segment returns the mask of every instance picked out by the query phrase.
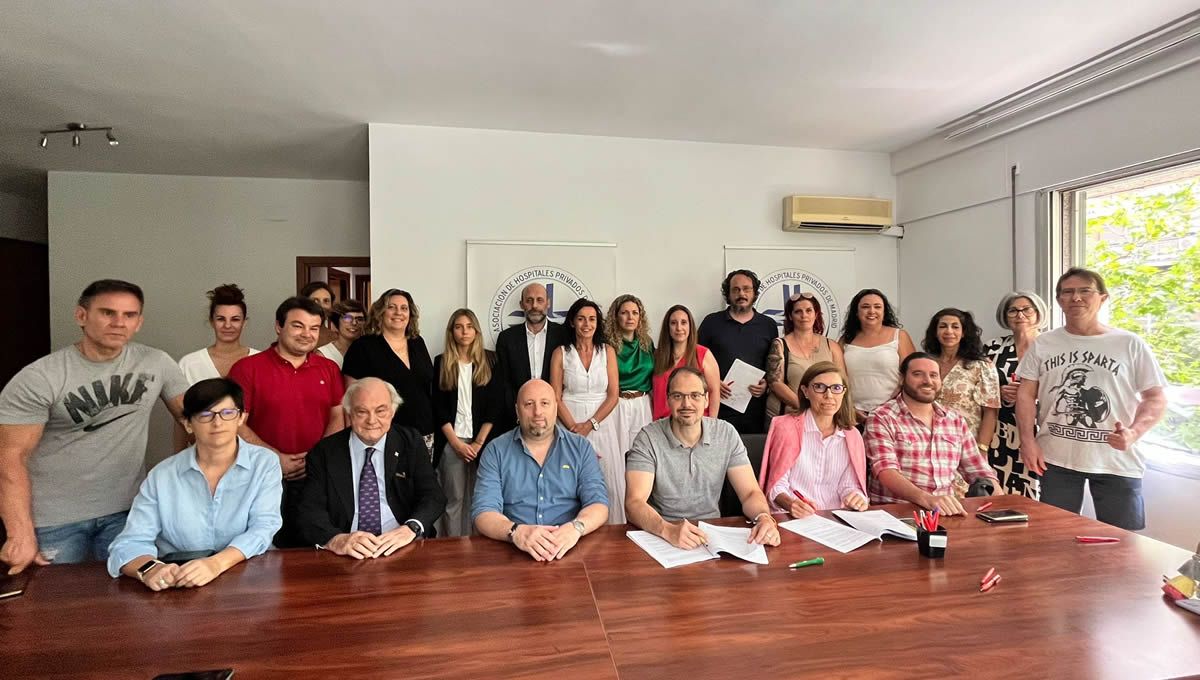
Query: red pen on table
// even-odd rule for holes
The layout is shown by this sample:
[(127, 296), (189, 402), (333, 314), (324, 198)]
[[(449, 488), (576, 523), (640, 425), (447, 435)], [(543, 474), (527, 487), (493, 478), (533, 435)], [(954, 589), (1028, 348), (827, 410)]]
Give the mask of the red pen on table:
[(1121, 539), (1117, 537), (1091, 536), (1076, 536), (1075, 540), (1080, 543), (1093, 544), (1098, 544), (1117, 543), (1121, 541)]
[(981, 585), (986, 584), (995, 574), (995, 567), (991, 567), (981, 580)]
[(993, 577), (993, 578), (982, 585), (979, 592), (987, 592), (994, 588), (1001, 580), (1001, 576), (998, 574)]
[(986, 510), (994, 505), (994, 502), (989, 501), (977, 508), (976, 512), (981, 512)]

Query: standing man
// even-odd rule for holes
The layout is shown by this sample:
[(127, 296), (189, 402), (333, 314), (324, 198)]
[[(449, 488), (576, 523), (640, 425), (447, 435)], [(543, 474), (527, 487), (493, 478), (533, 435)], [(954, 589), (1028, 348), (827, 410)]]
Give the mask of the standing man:
[(165, 352), (130, 341), (143, 324), (144, 294), (136, 284), (108, 279), (93, 282), (82, 292), (73, 315), (83, 334), (79, 341), (38, 360), (18, 372), (0, 394), (0, 514), (9, 535), (0, 552), (10, 574), (19, 573), (31, 564), (67, 563), (107, 559), (109, 545), (124, 526), (126, 514), (144, 476), (150, 415), (156, 399), (162, 400), (176, 420), (182, 417), (182, 397), (188, 385), (178, 365)]
[(775, 546), (780, 544), (780, 531), (755, 476), (742, 440), (728, 422), (702, 416), (708, 404), (707, 385), (701, 371), (685, 366), (673, 370), (668, 379), (668, 398), (670, 417), (654, 421), (641, 430), (627, 455), (625, 508), (630, 523), (664, 539), (679, 548), (690, 549), (707, 542), (707, 537), (691, 520), (720, 517), (719, 502), (724, 482), (728, 480), (739, 499), (743, 513), (755, 525), (748, 539), (752, 542)]
[(359, 379), (346, 390), (342, 406), (351, 427), (323, 439), (310, 451), (306, 461), (307, 478), (300, 496), (298, 527), (305, 544), (318, 545), (337, 554), (357, 559), (385, 557), (419, 537), (429, 536), (435, 520), (443, 513), (447, 502), (430, 462), (422, 436), (412, 427), (393, 426), (393, 417), (402, 400), (393, 386), (377, 377)]
[(728, 273), (720, 290), (728, 308), (707, 315), (700, 325), (698, 333), (698, 343), (709, 349), (716, 358), (722, 378), (719, 418), (732, 424), (740, 434), (756, 434), (765, 432), (766, 400), (764, 396), (767, 388), (765, 378), (748, 387), (752, 397), (744, 413), (739, 413), (724, 402), (731, 396), (731, 383), (723, 379), (737, 359), (765, 371), (771, 343), (778, 335), (777, 323), (769, 317), (755, 311), (754, 305), (761, 291), (761, 282), (751, 270), (740, 269)]
[(479, 533), (492, 539), (510, 542), (539, 561), (551, 561), (563, 557), (582, 537), (603, 525), (609, 516), (606, 484), (598, 463), (596, 453), (589, 441), (557, 424), (557, 398), (550, 384), (539, 379), (527, 381), (519, 390), (517, 407), (519, 427), (490, 441), (481, 454), (471, 518)]
[(296, 529), (295, 522), (304, 478), (307, 452), (322, 438), (344, 428), (341, 404), (344, 390), (341, 373), (335, 363), (315, 352), (324, 317), (323, 309), (313, 299), (293, 296), (284, 301), (275, 311), (277, 340), (268, 350), (238, 360), (228, 375), (244, 389), (247, 418), (238, 434), (248, 442), (270, 448), (279, 456), (284, 480), (282, 515), (283, 527), (274, 539), (277, 547), (298, 547), (304, 544)]
[[(1040, 335), (1031, 345), (1016, 370), (1019, 378), (1016, 413), (1020, 437), (1022, 463), (1043, 476), (1041, 501), (1078, 514), (1082, 507), (1084, 481), (1090, 489), (1098, 520), (1131, 531), (1146, 527), (1142, 483), (1146, 461), (1136, 442), (1160, 420), (1166, 407), (1165, 379), (1148, 344), (1132, 333), (1100, 324), (1098, 314), (1109, 293), (1101, 275), (1083, 268), (1070, 268), (1056, 282), (1056, 297), (1067, 325)], [(1035, 421), (1039, 428), (1035, 439)]]
[(525, 319), (523, 324), (506, 328), (497, 336), (496, 345), (499, 374), (504, 378), (506, 407), (502, 409), (502, 422), (496, 425), (503, 432), (515, 427), (514, 410), (517, 392), (530, 379), (550, 380), (550, 358), (555, 348), (566, 342), (567, 332), (563, 326), (548, 320), (548, 308), (550, 303), (546, 287), (539, 283), (531, 283), (522, 290), (520, 304)]
[(942, 384), (939, 365), (935, 356), (922, 352), (913, 352), (900, 363), (901, 393), (875, 409), (867, 420), (864, 437), (871, 474), (868, 486), (871, 504), (909, 502), (929, 510), (938, 509), (942, 515), (957, 515), (965, 512), (953, 489), (955, 473), (960, 473), (970, 484), (980, 479), (990, 482), (993, 495), (1004, 494), (995, 473), (979, 449), (973, 432), (964, 417), (955, 411), (943, 407), (935, 401)]

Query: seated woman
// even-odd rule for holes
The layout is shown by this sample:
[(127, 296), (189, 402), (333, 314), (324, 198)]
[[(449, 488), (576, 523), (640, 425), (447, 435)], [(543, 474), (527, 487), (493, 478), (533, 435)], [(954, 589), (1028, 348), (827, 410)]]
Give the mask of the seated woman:
[(798, 394), (799, 409), (796, 413), (778, 416), (772, 420), (764, 450), (759, 482), (774, 510), (787, 512), (794, 517), (805, 517), (819, 510), (846, 508), (859, 511), (867, 510), (865, 446), (862, 437), (855, 427), (855, 409), (845, 374), (832, 362), (818, 362), (807, 369), (801, 379)]
[[(110, 575), (137, 578), (153, 591), (174, 587), (204, 586), (232, 566), (266, 551), (281, 525), (282, 472), (278, 457), (272, 450), (249, 444), (236, 436), (245, 419), (243, 390), (228, 378), (212, 378), (195, 383), (183, 396), (183, 414), (188, 432), (195, 436), (196, 443), (156, 465), (149, 473), (133, 503), (124, 528), (111, 545), (107, 564)], [(181, 564), (167, 564), (160, 559), (185, 561)]]

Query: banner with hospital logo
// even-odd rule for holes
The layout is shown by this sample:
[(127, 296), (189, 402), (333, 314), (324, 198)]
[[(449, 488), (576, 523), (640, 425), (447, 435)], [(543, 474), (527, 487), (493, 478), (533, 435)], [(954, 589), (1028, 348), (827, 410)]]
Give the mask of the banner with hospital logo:
[(539, 283), (547, 288), (548, 318), (555, 323), (563, 323), (569, 307), (580, 297), (594, 300), (605, 310), (616, 294), (616, 244), (606, 243), (467, 241), (467, 304), (478, 316), (489, 347), (494, 347), (496, 337), (505, 328), (525, 322), (520, 303), (521, 291), (530, 284)]
[(849, 303), (856, 291), (855, 252), (854, 248), (811, 248), (782, 246), (760, 247), (725, 246), (725, 271), (748, 269), (754, 272), (762, 281), (762, 289), (755, 306), (758, 312), (775, 319), (782, 333), (785, 303), (791, 295), (808, 292), (814, 295), (821, 306), (828, 336), (835, 339), (844, 325)]

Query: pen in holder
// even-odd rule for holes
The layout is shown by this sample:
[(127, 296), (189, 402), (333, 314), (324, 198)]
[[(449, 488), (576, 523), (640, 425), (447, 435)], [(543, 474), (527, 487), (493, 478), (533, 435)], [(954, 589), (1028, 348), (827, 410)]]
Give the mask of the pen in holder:
[(939, 524), (936, 531), (931, 532), (919, 527), (917, 531), (917, 541), (919, 553), (923, 556), (931, 558), (943, 558), (945, 554), (948, 541), (946, 529)]

